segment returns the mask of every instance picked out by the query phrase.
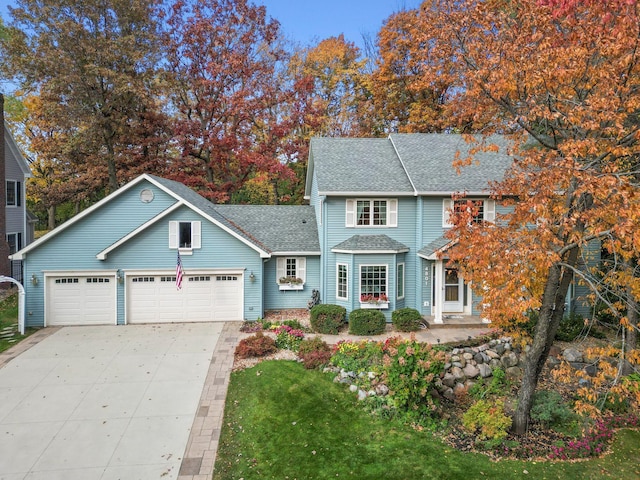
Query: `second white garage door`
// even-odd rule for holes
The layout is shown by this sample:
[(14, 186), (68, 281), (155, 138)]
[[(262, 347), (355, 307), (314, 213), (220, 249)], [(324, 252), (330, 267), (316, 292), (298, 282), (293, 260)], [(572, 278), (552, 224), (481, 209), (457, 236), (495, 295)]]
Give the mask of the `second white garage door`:
[(175, 275), (149, 275), (131, 276), (127, 278), (127, 323), (158, 323), (181, 322), (224, 321), (243, 320), (243, 278), (241, 274), (200, 274), (198, 275), (184, 275), (180, 291), (176, 287)]

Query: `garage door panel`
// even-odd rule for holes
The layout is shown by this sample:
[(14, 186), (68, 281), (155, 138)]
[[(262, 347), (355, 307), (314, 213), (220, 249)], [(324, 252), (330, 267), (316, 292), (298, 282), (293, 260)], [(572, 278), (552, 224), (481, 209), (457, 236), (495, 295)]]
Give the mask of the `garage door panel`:
[(146, 277), (145, 281), (128, 279), (127, 286), (127, 323), (200, 322), (211, 321), (241, 320), (243, 316), (242, 307), (243, 283), (241, 275), (221, 275), (205, 274), (201, 275), (184, 275), (181, 290), (177, 290), (175, 283), (175, 276), (160, 276)]
[(92, 325), (111, 324), (115, 323), (116, 313), (116, 302), (115, 277), (101, 276), (68, 276), (48, 277), (46, 299), (47, 325)]

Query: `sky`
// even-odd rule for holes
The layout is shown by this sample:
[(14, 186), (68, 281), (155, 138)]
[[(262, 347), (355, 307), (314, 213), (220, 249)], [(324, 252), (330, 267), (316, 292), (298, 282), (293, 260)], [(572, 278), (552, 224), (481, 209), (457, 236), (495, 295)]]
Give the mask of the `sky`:
[[(363, 47), (362, 34), (369, 34), (373, 39), (385, 20), (392, 14), (405, 8), (415, 8), (420, 4), (420, 0), (266, 0), (250, 0), (254, 3), (265, 5), (269, 16), (279, 21), (285, 36), (303, 46), (311, 45), (320, 40), (343, 33), (346, 39), (355, 43), (359, 46)], [(16, 6), (16, 2), (11, 0), (0, 0), (0, 15), (8, 21), (8, 5)]]

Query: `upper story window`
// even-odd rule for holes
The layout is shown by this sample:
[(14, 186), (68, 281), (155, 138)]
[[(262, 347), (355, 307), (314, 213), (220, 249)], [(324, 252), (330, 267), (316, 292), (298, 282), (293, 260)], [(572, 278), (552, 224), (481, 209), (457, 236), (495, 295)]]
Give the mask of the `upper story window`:
[(183, 252), (188, 252), (192, 250), (201, 248), (201, 221), (195, 221), (187, 222), (179, 221), (169, 221), (169, 249), (179, 249)]
[(11, 233), (6, 235), (6, 239), (9, 246), (9, 254), (13, 254), (22, 248), (22, 233)]
[(346, 227), (397, 227), (398, 203), (396, 199), (346, 199)]
[(6, 180), (6, 206), (21, 206), (22, 195), (21, 194), (21, 182), (10, 180)]
[(461, 212), (468, 211), (472, 216), (472, 223), (479, 223), (484, 221), (495, 222), (495, 200), (491, 199), (474, 199), (465, 198), (461, 199), (443, 199), (443, 227), (447, 228), (453, 226), (450, 220), (450, 216), (452, 212)]

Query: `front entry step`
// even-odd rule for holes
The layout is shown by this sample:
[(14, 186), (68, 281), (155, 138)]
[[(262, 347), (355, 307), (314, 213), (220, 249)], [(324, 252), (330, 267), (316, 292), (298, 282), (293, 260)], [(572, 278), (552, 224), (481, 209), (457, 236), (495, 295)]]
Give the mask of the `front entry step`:
[(482, 317), (477, 316), (449, 315), (445, 315), (443, 318), (443, 323), (435, 323), (433, 316), (424, 316), (424, 322), (429, 329), (456, 328), (488, 328), (491, 324), (483, 320)]

